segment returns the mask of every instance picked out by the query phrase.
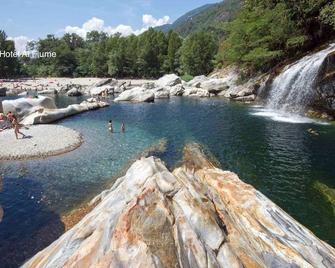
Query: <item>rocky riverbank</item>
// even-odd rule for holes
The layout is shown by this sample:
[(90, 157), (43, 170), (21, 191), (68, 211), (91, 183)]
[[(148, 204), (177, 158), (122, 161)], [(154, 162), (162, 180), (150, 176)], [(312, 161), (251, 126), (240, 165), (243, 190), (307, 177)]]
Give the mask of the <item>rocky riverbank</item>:
[(320, 240), (253, 187), (242, 182), (235, 173), (218, 169), (208, 160), (199, 147), (193, 144), (186, 147), (184, 151), (184, 160), (182, 166), (170, 172), (161, 160), (153, 157), (143, 158), (135, 162), (127, 172), (125, 176), (118, 179), (111, 189), (105, 191), (91, 201), (98, 205), (78, 223), (48, 247), (29, 260), (23, 267), (176, 267), (332, 267), (335, 262), (335, 249)]

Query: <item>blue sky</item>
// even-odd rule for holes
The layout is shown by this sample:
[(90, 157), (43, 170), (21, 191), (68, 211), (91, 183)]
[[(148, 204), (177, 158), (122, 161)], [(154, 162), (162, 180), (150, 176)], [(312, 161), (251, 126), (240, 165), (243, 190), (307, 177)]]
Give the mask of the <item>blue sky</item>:
[(139, 30), (146, 26), (143, 21), (143, 15), (146, 14), (150, 15), (158, 21), (154, 21), (149, 16), (149, 24), (161, 23), (167, 20), (158, 20), (168, 15), (172, 21), (192, 9), (208, 3), (218, 2), (218, 0), (127, 0), (102, 0), (98, 1), (90, 0), (55, 0), (51, 1), (47, 0), (0, 0), (1, 13), (0, 22), (0, 27), (6, 31), (7, 35), (11, 37), (24, 36), (34, 39), (45, 36), (48, 33), (61, 34), (67, 26), (80, 27), (86, 22), (94, 17), (104, 22), (104, 27), (109, 27), (114, 28), (121, 24), (131, 26), (133, 30)]

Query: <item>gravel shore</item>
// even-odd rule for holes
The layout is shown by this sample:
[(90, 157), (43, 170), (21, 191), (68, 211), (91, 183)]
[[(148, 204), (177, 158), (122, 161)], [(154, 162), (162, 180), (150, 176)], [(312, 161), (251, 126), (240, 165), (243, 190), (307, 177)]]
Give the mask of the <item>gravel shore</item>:
[(21, 160), (39, 158), (45, 158), (45, 157), (57, 155), (71, 151), (79, 147), (82, 142), (82, 138), (79, 133), (71, 129), (57, 125), (39, 125), (29, 127), (29, 129), (22, 128), (21, 130), (27, 137), (23, 139), (19, 134), (20, 139), (16, 140), (13, 129), (7, 130), (0, 132), (0, 160)]

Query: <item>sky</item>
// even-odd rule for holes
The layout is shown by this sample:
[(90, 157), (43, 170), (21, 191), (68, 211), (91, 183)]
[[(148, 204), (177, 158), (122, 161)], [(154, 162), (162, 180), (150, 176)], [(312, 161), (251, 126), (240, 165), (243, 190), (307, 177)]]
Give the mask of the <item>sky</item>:
[(172, 22), (179, 17), (189, 11), (205, 4), (218, 2), (220, 0), (94, 0), (0, 0), (1, 15), (0, 18), (0, 29), (4, 29), (8, 37), (15, 41), (17, 51), (23, 51), (27, 41), (44, 37), (48, 34), (53, 34), (60, 36), (67, 32), (70, 33), (76, 33), (84, 37), (87, 32), (93, 30), (106, 31), (109, 35), (118, 32), (124, 35), (128, 35), (132, 33), (138, 34), (144, 31), (149, 27), (153, 27)]

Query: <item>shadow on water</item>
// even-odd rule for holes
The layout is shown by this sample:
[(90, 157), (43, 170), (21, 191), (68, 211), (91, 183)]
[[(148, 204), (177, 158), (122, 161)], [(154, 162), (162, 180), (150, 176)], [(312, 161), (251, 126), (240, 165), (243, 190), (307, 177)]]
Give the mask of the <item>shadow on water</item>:
[(32, 179), (26, 179), (3, 177), (0, 180), (0, 201), (3, 211), (2, 221), (0, 223), (0, 266), (8, 268), (13, 267), (17, 267), (22, 264), (28, 259), (47, 246), (60, 236), (64, 232), (64, 227), (58, 215), (48, 209), (45, 203), (41, 185)]

